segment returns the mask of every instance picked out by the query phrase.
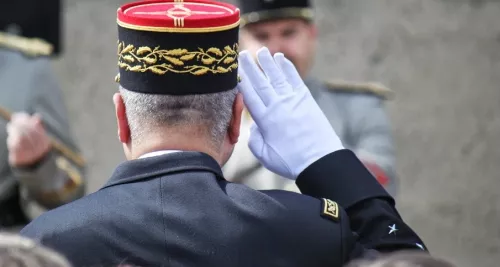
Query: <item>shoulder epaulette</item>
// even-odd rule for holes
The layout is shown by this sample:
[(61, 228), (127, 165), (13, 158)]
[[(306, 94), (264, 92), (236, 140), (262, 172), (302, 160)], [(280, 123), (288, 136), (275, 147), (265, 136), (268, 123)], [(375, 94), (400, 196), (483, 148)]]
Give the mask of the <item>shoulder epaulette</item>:
[(18, 51), (26, 55), (34, 57), (41, 56), (48, 56), (52, 54), (54, 46), (42, 39), (36, 38), (30, 38), (9, 34), (4, 32), (0, 32), (0, 47), (4, 47), (13, 50)]
[(334, 91), (342, 91), (358, 93), (371, 93), (386, 99), (394, 98), (394, 92), (385, 86), (380, 83), (372, 82), (354, 82), (338, 80), (334, 80), (325, 82), (327, 89)]

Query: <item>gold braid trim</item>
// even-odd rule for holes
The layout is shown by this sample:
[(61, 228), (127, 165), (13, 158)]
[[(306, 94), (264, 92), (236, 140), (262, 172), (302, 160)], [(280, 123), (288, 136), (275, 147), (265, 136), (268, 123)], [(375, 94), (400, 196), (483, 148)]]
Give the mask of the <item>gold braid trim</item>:
[(394, 92), (380, 83), (370, 82), (351, 82), (339, 80), (329, 81), (325, 82), (327, 88), (333, 91), (344, 91), (358, 93), (371, 93), (379, 96), (386, 99), (392, 99), (394, 96)]
[(0, 46), (4, 46), (4, 47), (18, 51), (30, 56), (47, 56), (52, 54), (53, 50), (53, 46), (49, 43), (41, 39), (37, 38), (28, 38), (0, 32)]
[(125, 45), (125, 42), (118, 42), (118, 66), (123, 69), (133, 72), (151, 72), (160, 75), (170, 72), (181, 74), (190, 74), (198, 76), (208, 74), (222, 74), (238, 69), (238, 64), (237, 60), (238, 54), (238, 44), (236, 43), (231, 46), (226, 46), (222, 49), (213, 47), (206, 49), (200, 48), (196, 51), (190, 51), (181, 48), (168, 50), (162, 49), (158, 46), (154, 48), (143, 46), (137, 48), (131, 44)]

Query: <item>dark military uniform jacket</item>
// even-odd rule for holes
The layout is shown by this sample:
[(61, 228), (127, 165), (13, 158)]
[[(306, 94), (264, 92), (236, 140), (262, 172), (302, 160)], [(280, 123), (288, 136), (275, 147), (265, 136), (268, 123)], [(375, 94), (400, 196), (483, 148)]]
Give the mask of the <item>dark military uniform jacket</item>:
[(339, 267), (351, 259), (361, 257), (368, 251), (391, 251), (406, 248), (418, 248), (423, 246), (421, 240), (403, 221), (396, 210), (392, 199), (350, 150), (341, 150), (326, 156), (311, 165), (298, 177), (297, 184), (304, 194), (278, 190), (256, 191), (244, 185), (227, 182), (223, 177), (221, 169), (217, 162), (206, 154), (195, 152), (180, 152), (128, 161), (119, 165), (106, 185), (98, 191), (83, 198), (42, 215), (22, 230), (21, 234), (39, 240), (44, 244), (61, 252), (76, 266), (115, 266), (121, 263), (130, 263), (142, 266), (319, 266)]

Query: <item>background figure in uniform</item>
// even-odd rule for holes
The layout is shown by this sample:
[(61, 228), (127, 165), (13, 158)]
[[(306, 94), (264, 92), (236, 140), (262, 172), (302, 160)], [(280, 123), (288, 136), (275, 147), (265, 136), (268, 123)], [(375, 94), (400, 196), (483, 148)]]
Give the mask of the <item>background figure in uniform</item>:
[(66, 110), (58, 83), (51, 69), (51, 57), (59, 55), (61, 51), (60, 20), (61, 3), (57, 0), (44, 1), (30, 0), (4, 2), (0, 10), (0, 228), (15, 231), (48, 209), (54, 208), (83, 196), (85, 187), (83, 176), (85, 164), (71, 135)]
[[(269, 48), (272, 53), (282, 52), (295, 64), (321, 109), (324, 112), (345, 146), (355, 152), (381, 184), (394, 196), (396, 191), (394, 161), (394, 151), (390, 123), (384, 109), (384, 100), (391, 94), (390, 90), (379, 84), (337, 81), (322, 82), (313, 77), (310, 72), (315, 54), (315, 48), (317, 37), (317, 29), (313, 22), (314, 16), (313, 8), (308, 0), (241, 0), (240, 5), (243, 29), (240, 34), (241, 38), (240, 48), (254, 51), (263, 45)], [(256, 189), (273, 189), (277, 188), (298, 191), (293, 182), (273, 174), (261, 166), (249, 150), (245, 141), (249, 135), (249, 128), (252, 122), (248, 112), (242, 122), (241, 140), (236, 146), (232, 157), (224, 168), (224, 173), (231, 181), (244, 183)]]

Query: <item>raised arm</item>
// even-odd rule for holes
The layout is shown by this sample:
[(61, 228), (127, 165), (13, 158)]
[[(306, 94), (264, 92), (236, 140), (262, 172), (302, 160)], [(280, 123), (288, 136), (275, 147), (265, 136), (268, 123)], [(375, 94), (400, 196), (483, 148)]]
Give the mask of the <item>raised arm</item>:
[(381, 252), (388, 252), (405, 249), (425, 249), (423, 242), (418, 236), (403, 220), (395, 207), (395, 201), (381, 186), (352, 151), (346, 149), (334, 152), (318, 160), (306, 168), (299, 176), (296, 182), (303, 194), (319, 198), (328, 198), (334, 200), (345, 209), (350, 221), (350, 228), (359, 235), (359, 243), (366, 249), (371, 249)]
[(298, 179), (297, 183), (302, 193), (318, 198), (326, 198), (335, 201), (346, 210), (351, 230), (359, 236), (356, 248), (351, 251), (351, 258), (361, 257), (364, 252), (369, 250), (383, 252), (411, 248), (417, 249), (424, 248), (423, 242), (401, 218), (395, 207), (393, 199), (374, 178), (353, 152), (344, 148), (337, 135), (300, 77), (292, 63), (281, 54), (274, 55), (274, 60), (265, 47), (257, 53), (260, 65), (266, 77), (258, 68), (248, 53), (240, 52), (240, 63), (242, 80), (239, 86), (247, 106), (255, 122), (248, 145), (252, 152), (266, 168), (289, 179)]

